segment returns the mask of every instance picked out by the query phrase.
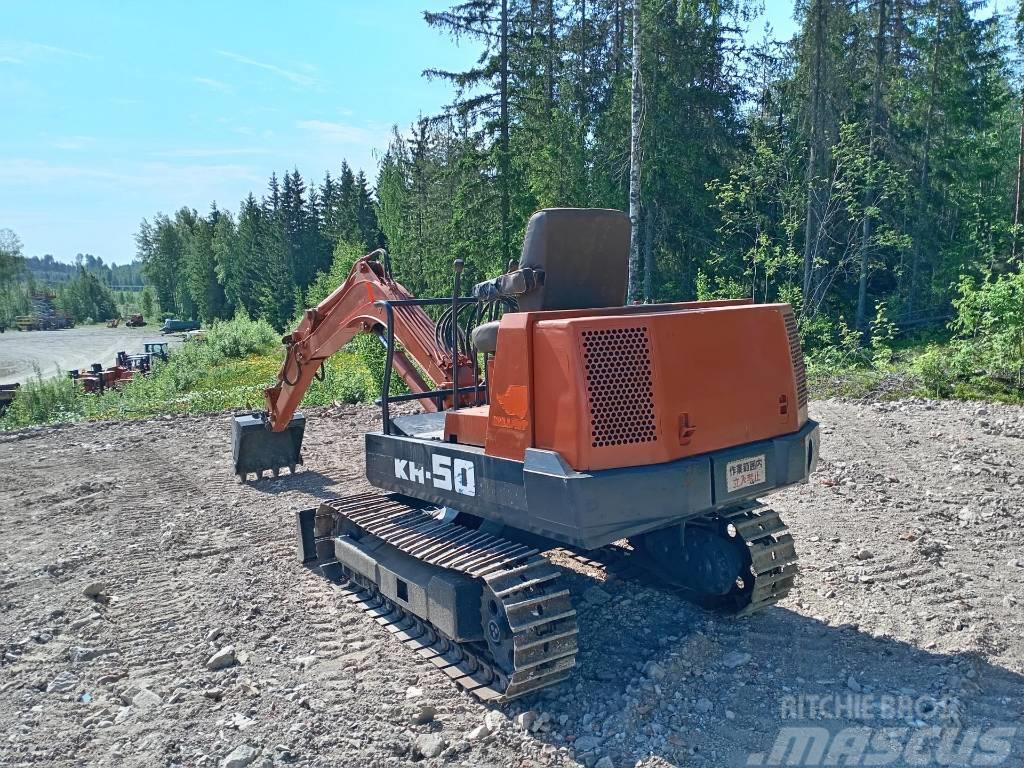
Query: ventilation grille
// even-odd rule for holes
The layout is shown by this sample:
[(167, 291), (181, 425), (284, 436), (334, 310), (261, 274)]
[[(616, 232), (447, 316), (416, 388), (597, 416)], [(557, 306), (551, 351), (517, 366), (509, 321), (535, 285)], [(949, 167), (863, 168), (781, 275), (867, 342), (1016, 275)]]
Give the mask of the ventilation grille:
[(616, 329), (582, 331), (584, 361), (587, 378), (591, 423), (592, 447), (597, 448), (657, 441), (655, 421), (650, 347), (647, 327), (631, 327)]
[(805, 365), (799, 336), (797, 323), (792, 309), (786, 309), (783, 314), (788, 336), (793, 371), (795, 376), (799, 408), (807, 408), (808, 396)]

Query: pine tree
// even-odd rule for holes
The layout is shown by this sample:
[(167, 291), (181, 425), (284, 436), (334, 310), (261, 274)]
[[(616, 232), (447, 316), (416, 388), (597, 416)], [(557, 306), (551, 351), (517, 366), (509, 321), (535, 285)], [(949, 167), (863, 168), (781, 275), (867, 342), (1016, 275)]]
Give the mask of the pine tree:
[(217, 278), (216, 259), (214, 249), (214, 234), (221, 214), (214, 203), (208, 216), (197, 218), (186, 238), (185, 249), (185, 273), (188, 291), (199, 317), (206, 323), (226, 316), (226, 300), (222, 283)]
[(456, 98), (450, 108), (453, 113), (468, 119), (473, 125), (479, 125), (487, 139), (494, 139), (493, 152), (495, 160), (500, 237), (501, 261), (507, 263), (512, 253), (510, 210), (512, 191), (511, 187), (509, 82), (510, 78), (510, 0), (468, 0), (440, 13), (424, 12), (424, 18), (428, 24), (449, 32), (456, 40), (466, 37), (481, 42), (483, 48), (475, 68), (459, 73), (435, 69), (425, 70), (426, 77), (443, 79), (456, 85)]

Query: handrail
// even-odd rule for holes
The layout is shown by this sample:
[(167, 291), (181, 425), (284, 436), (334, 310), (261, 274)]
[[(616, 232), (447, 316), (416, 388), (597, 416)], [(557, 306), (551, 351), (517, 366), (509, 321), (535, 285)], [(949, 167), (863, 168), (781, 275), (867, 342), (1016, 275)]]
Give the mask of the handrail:
[[(408, 306), (437, 306), (450, 304), (454, 307), (477, 303), (475, 298), (453, 296), (453, 298), (391, 299), (374, 301), (374, 305), (383, 309), (385, 316), (385, 325), (384, 338), (386, 355), (381, 394), (378, 403), (382, 408), (383, 432), (387, 435), (392, 434), (391, 429), (390, 406), (391, 402), (403, 402), (434, 397), (439, 398), (439, 411), (443, 404), (440, 399), (447, 396), (452, 397), (453, 403), (457, 403), (461, 394), (476, 393), (479, 399), (479, 382), (470, 387), (459, 387), (457, 369), (453, 367), (453, 383), (451, 388), (439, 389), (392, 396), (390, 390), (393, 373), (393, 359), (395, 351), (394, 316), (394, 308)], [(453, 334), (457, 334), (457, 329), (453, 322)], [(453, 344), (457, 337), (453, 336)]]

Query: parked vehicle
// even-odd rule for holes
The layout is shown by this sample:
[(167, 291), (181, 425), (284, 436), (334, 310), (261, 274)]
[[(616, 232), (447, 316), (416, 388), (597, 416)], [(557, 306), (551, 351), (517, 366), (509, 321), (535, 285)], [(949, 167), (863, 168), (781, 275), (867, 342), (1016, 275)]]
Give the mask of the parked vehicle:
[(161, 329), (161, 334), (175, 333), (187, 331), (199, 330), (201, 326), (199, 321), (193, 320), (184, 320), (167, 318)]

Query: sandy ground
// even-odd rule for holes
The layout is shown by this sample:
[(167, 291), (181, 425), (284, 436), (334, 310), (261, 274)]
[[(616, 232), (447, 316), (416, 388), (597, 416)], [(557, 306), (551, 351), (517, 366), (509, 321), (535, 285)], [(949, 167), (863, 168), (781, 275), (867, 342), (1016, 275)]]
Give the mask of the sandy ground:
[(151, 325), (141, 328), (130, 328), (123, 326), (113, 329), (101, 325), (87, 326), (57, 331), (39, 331), (25, 332), (9, 329), (0, 335), (0, 383), (23, 383), (34, 375), (34, 366), (38, 367), (45, 377), (58, 372), (63, 375), (69, 369), (85, 367), (95, 362), (101, 362), (105, 367), (113, 365), (117, 352), (141, 353), (145, 341), (177, 340), (173, 337), (161, 337), (158, 327)]
[[(243, 486), (231, 479), (229, 417), (222, 416), (34, 430), (0, 436), (0, 751), (2, 765), (89, 766), (524, 766), (942, 765), (1024, 765), (1024, 410), (1007, 407), (919, 401), (875, 404), (814, 402), (811, 414), (823, 423), (823, 465), (811, 482), (771, 497), (795, 534), (803, 565), (797, 588), (783, 603), (746, 619), (727, 619), (702, 611), (655, 587), (614, 580), (580, 566), (567, 574), (579, 613), (582, 647), (572, 681), (502, 708), (487, 708), (412, 656), (318, 573), (300, 566), (294, 555), (293, 512), (324, 498), (364, 489), (361, 433), (378, 425), (375, 409), (355, 406), (311, 415), (306, 437), (306, 472)], [(234, 664), (211, 671), (208, 660), (232, 647)], [(808, 740), (793, 757), (793, 734)]]

